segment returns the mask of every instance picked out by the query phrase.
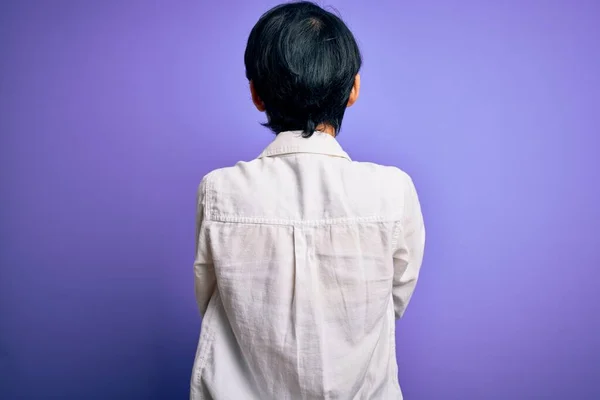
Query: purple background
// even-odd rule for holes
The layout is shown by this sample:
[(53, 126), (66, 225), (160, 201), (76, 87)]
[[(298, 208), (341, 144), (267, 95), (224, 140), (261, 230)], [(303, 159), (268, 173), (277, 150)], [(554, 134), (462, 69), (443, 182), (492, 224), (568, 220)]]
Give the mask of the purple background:
[[(193, 296), (192, 270), (195, 194), (200, 178), (211, 169), (254, 158), (272, 138), (251, 103), (244, 74), (243, 51), (250, 28), (273, 1), (15, 1), (0, 2), (0, 191), (0, 399), (185, 399), (200, 325)], [(340, 141), (354, 159), (397, 165), (412, 173), (419, 189), (428, 227), (428, 247), (420, 285), (397, 334), (400, 378), (407, 400), (600, 399), (600, 234), (600, 4), (596, 1), (380, 1), (376, 2), (331, 0), (355, 33), (365, 54), (361, 98), (347, 115)]]

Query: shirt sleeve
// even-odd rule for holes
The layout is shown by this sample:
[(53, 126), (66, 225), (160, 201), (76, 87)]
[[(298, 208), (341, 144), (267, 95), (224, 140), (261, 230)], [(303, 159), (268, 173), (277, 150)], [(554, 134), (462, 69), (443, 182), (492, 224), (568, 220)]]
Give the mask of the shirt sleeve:
[(216, 287), (216, 278), (206, 230), (204, 210), (205, 209), (206, 187), (206, 176), (202, 181), (199, 187), (197, 197), (196, 224), (195, 244), (194, 279), (195, 296), (199, 309), (201, 315), (203, 316), (207, 310), (210, 299)]
[(407, 175), (408, 183), (408, 188), (405, 193), (403, 217), (396, 224), (393, 239), (393, 257), (394, 275), (392, 292), (396, 319), (401, 318), (405, 311), (413, 293), (417, 282), (423, 258), (425, 242), (425, 231), (423, 218), (417, 193), (413, 181)]

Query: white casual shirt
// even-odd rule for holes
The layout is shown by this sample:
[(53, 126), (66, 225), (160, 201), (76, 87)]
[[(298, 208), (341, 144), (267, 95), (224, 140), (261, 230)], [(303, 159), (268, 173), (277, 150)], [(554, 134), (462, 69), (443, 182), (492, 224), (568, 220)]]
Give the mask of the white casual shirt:
[(352, 161), (333, 136), (318, 132), (308, 139), (294, 131), (279, 134), (257, 159), (210, 172), (201, 182), (198, 193), (195, 275), (195, 293), (203, 320), (191, 381), (191, 399), (241, 400), (378, 399), (403, 399), (397, 378), (395, 346), (395, 319), (403, 315), (415, 287), (423, 255), (425, 232), (419, 203), (414, 185), (408, 175), (397, 168)]

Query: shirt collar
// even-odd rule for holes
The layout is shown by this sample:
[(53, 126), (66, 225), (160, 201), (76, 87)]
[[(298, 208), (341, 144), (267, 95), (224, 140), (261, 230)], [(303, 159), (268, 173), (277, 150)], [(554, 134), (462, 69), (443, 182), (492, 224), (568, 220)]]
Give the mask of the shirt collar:
[(302, 153), (306, 153), (319, 154), (344, 158), (350, 161), (350, 158), (333, 136), (322, 132), (316, 132), (309, 138), (304, 138), (301, 131), (289, 131), (279, 133), (273, 142), (269, 144), (265, 150), (260, 154), (258, 158), (270, 157), (289, 154)]

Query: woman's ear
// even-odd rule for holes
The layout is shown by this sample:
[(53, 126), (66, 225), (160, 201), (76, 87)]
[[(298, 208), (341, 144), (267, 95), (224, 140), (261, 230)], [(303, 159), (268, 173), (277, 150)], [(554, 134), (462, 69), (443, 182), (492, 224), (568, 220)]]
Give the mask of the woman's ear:
[(264, 103), (260, 98), (257, 93), (254, 86), (253, 81), (250, 81), (250, 90), (253, 102), (258, 111), (263, 112), (266, 110), (265, 104)]
[(355, 76), (353, 87), (352, 87), (347, 106), (348, 107), (352, 106), (355, 103), (359, 96), (360, 92), (360, 73)]

